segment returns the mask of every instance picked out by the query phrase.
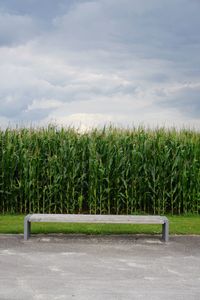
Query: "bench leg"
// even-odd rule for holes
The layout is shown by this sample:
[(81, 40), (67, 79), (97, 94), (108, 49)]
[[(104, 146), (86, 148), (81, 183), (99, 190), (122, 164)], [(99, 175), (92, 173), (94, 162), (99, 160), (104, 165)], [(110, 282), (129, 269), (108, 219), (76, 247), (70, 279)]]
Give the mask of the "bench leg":
[(29, 218), (27, 215), (24, 220), (24, 240), (28, 240), (30, 236), (31, 232), (31, 221), (30, 223)]
[(165, 242), (168, 242), (169, 240), (169, 222), (166, 220), (164, 224), (162, 224), (162, 237)]

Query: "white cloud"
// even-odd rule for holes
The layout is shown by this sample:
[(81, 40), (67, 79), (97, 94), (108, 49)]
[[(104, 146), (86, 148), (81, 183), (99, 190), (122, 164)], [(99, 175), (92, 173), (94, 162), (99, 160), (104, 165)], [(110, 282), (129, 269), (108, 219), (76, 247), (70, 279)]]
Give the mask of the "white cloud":
[(30, 111), (38, 109), (49, 109), (49, 108), (53, 109), (58, 108), (62, 106), (62, 102), (57, 100), (51, 99), (41, 99), (37, 100), (33, 100), (33, 102), (29, 105), (28, 106), (27, 110)]

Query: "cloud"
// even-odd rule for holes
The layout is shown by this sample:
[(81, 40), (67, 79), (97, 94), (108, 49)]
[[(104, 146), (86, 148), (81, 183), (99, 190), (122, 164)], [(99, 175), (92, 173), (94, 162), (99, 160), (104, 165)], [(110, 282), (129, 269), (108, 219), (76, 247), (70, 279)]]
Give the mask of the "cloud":
[(125, 126), (140, 123), (153, 125), (166, 123), (180, 126), (193, 124), (200, 129), (199, 114), (200, 61), (199, 57), (200, 45), (199, 29), (200, 25), (199, 13), (200, 3), (193, 0), (157, 1), (134, 0), (66, 1), (39, 1), (24, 1), (9, 0), (5, 2), (0, 1), (0, 69), (0, 121), (3, 125), (7, 122), (17, 123), (30, 121), (40, 125), (53, 120), (67, 125), (71, 122), (88, 126), (112, 122)]
[(1, 11), (8, 12), (12, 14), (23, 15), (28, 15), (38, 19), (44, 19), (44, 21), (51, 21), (51, 20), (54, 16), (58, 14), (62, 14), (63, 9), (64, 11), (68, 10), (74, 2), (73, 0), (66, 0), (68, 1), (62, 0), (57, 1), (53, 0), (41, 0), (43, 1), (37, 0), (8, 0), (4, 1), (0, 0), (0, 5)]
[(200, 38), (197, 33), (200, 23), (198, 12), (200, 7), (200, 3), (194, 2), (190, 2), (187, 0), (165, 1), (161, 3), (160, 1), (128, 1), (103, 1), (93, 1), (77, 3), (65, 14), (54, 18), (55, 31), (58, 39), (58, 45), (64, 43), (66, 47), (71, 47), (75, 50), (78, 45), (80, 49), (97, 49), (110, 50), (115, 52), (123, 50), (137, 57), (146, 58), (160, 58), (169, 60), (173, 60), (179, 51), (178, 59), (188, 54), (185, 47), (199, 45)]
[(0, 46), (10, 46), (23, 43), (27, 41), (27, 40), (31, 40), (35, 36), (39, 34), (39, 30), (36, 25), (33, 19), (29, 16), (13, 15), (5, 13), (0, 13)]
[(161, 101), (160, 104), (163, 107), (173, 108), (179, 110), (182, 114), (188, 118), (193, 118), (200, 119), (200, 82), (196, 84), (186, 83), (171, 90), (166, 98), (166, 99)]

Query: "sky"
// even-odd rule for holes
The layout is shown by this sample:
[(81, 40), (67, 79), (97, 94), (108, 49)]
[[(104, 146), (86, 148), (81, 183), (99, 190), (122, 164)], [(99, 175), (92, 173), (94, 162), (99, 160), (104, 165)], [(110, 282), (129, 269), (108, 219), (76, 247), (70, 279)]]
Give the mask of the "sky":
[(20, 126), (45, 126), (51, 123), (63, 126), (74, 126), (84, 130), (93, 127), (97, 127), (111, 124), (122, 127), (142, 126), (149, 127), (168, 127), (200, 129), (200, 0), (62, 0), (0, 0), (0, 128)]

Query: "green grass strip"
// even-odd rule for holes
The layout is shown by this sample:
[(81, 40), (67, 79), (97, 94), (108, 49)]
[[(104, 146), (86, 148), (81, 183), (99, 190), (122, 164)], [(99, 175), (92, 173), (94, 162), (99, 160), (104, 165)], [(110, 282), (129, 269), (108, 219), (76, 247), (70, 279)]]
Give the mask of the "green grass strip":
[[(59, 223), (32, 223), (32, 233), (64, 233), (99, 234), (137, 234), (141, 233), (148, 234), (152, 234), (161, 233), (161, 225), (144, 225), (114, 224), (93, 224)], [(195, 234), (200, 235), (200, 216), (189, 216), (168, 216), (170, 223), (170, 234)], [(0, 215), (0, 233), (3, 234), (18, 234), (23, 233), (23, 227), (24, 215)]]

